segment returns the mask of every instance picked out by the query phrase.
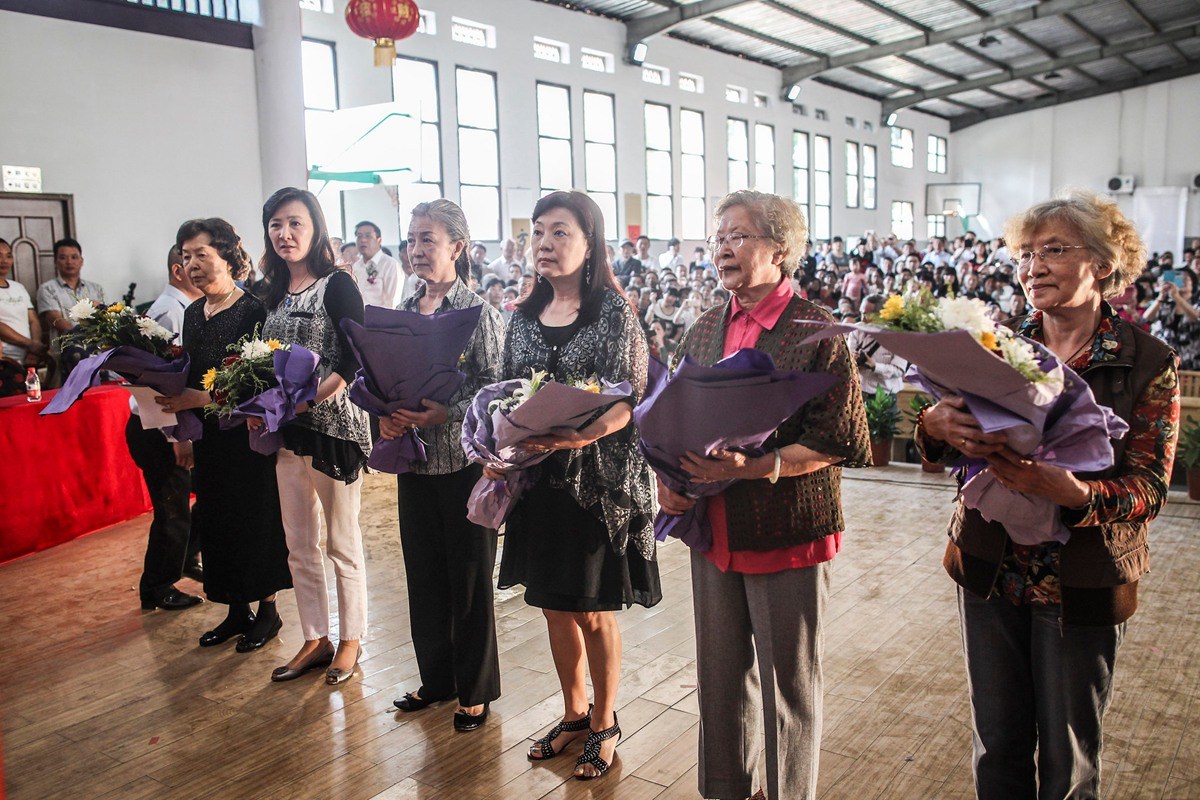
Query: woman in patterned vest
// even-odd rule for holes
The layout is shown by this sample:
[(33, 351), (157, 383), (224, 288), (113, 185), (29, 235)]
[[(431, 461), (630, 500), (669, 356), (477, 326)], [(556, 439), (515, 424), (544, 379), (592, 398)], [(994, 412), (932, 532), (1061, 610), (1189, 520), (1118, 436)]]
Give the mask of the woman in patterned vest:
[(922, 414), (916, 441), (929, 459), (986, 458), (1000, 484), (1017, 492), (1048, 498), (1061, 507), (1060, 517), (1071, 533), (1067, 542), (1028, 546), (1013, 543), (1004, 526), (959, 503), (951, 521), (944, 565), (957, 585), (972, 714), (975, 786), (980, 798), (1099, 798), (1102, 719), (1111, 697), (1116, 654), (1137, 603), (1138, 581), (1149, 568), (1148, 525), (1165, 503), (1176, 444), (1180, 406), (1176, 358), (1170, 347), (1120, 318), (1104, 298), (1119, 296), (1146, 264), (1145, 248), (1134, 226), (1112, 201), (1084, 192), (1074, 192), (1030, 208), (1010, 221), (1004, 238), (1018, 258), (1018, 279), (1035, 313), (1008, 323), (1015, 331), (1044, 344), (1088, 383), (1098, 402), (1109, 407), (1131, 427), (1126, 437), (1114, 442), (1115, 466), (1100, 473), (1077, 473), (1019, 456), (1005, 445), (1003, 434), (985, 434), (960, 397), (948, 397)]
[[(346, 388), (359, 366), (339, 324), (344, 318), (363, 323), (365, 306), (352, 276), (337, 269), (323, 214), (312, 192), (286, 187), (273, 194), (264, 205), (263, 220), (266, 251), (262, 259), (268, 315), (262, 336), (302, 346), (319, 355), (317, 396), (311, 406), (302, 405), (294, 422), (283, 428), (284, 446), (278, 453), (276, 465), (282, 513), (304, 644), (292, 660), (272, 672), (272, 681), (292, 680), (308, 670), (328, 665), (325, 681), (333, 686), (351, 677), (361, 654), (360, 641), (367, 629), (367, 592), (362, 537), (359, 522), (361, 471), (371, 446), (366, 412), (351, 404)], [(329, 601), (320, 536), (320, 517), (325, 519), (328, 556), (335, 566), (340, 634), (336, 654), (329, 638)]]
[[(832, 316), (794, 292), (791, 281), (807, 238), (807, 226), (799, 206), (790, 199), (749, 190), (729, 194), (717, 208), (718, 233), (708, 239), (723, 287), (733, 294), (729, 301), (704, 313), (685, 334), (675, 358), (687, 355), (707, 366), (748, 346), (769, 354), (778, 369), (830, 373), (840, 380), (785, 421), (766, 442), (767, 454), (756, 458), (719, 450), (707, 458), (689, 455), (682, 465), (698, 482), (740, 481), (708, 501), (707, 518), (714, 535), (710, 550), (691, 553), (700, 715), (699, 789), (704, 798), (735, 799), (750, 796), (756, 767), (765, 759), (766, 796), (799, 800), (815, 797), (822, 712), (822, 621), (829, 588), (831, 561), (840, 549), (843, 521), (840, 497), (841, 468), (869, 466), (869, 438), (857, 369), (842, 336), (807, 345), (801, 342)], [(658, 483), (659, 500), (666, 513), (680, 514), (695, 503)]]

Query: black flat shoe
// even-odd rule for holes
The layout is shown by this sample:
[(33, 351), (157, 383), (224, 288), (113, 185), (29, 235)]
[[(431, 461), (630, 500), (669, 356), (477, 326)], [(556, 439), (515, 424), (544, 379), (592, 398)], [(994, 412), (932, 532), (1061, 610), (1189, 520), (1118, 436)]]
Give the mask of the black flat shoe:
[(235, 648), (238, 653), (247, 653), (261, 648), (272, 639), (276, 637), (282, 626), (282, 622), (281, 618), (277, 617), (266, 633), (259, 638), (252, 638), (249, 632), (242, 635)]
[(471, 715), (461, 711), (454, 714), (453, 721), (453, 726), (456, 731), (467, 732), (475, 730), (481, 727), (487, 719), (489, 715), (489, 704), (485, 703), (483, 711), (478, 715)]
[(199, 647), (210, 647), (222, 644), (235, 636), (243, 634), (253, 626), (255, 619), (254, 613), (248, 613), (245, 618), (236, 622), (231, 622), (228, 618), (215, 628), (203, 634), (199, 640)]
[(141, 606), (143, 610), (153, 610), (157, 608), (170, 611), (183, 610), (203, 603), (203, 598), (174, 589), (155, 600), (142, 600)]
[(274, 682), (283, 682), (295, 679), (312, 670), (328, 666), (332, 662), (335, 652), (331, 650), (318, 656), (297, 668), (290, 668), (286, 665), (279, 667), (272, 671), (270, 679)]
[(435, 703), (457, 698), (457, 693), (453, 692), (445, 696), (431, 699), (420, 697), (411, 692), (406, 694), (403, 698), (393, 701), (394, 706), (401, 711), (410, 712), (421, 710)]

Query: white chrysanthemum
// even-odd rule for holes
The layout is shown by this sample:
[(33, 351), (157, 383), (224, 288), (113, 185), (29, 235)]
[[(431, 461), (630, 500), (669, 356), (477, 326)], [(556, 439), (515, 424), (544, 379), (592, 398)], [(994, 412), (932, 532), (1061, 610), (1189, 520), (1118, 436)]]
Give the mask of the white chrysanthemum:
[(270, 356), (272, 352), (270, 346), (264, 341), (256, 339), (243, 343), (241, 350), (241, 356), (246, 359), (256, 359), (266, 356)]
[(174, 338), (174, 334), (151, 318), (142, 316), (137, 319), (137, 325), (140, 332), (145, 336), (152, 339), (160, 339), (165, 341), (169, 341)]
[(989, 318), (986, 305), (980, 299), (974, 298), (957, 297), (959, 298), (943, 298), (938, 301), (936, 308), (936, 313), (945, 330), (964, 330), (977, 334), (994, 331), (996, 326), (994, 322)]
[(95, 315), (96, 309), (91, 300), (84, 299), (78, 301), (68, 312), (69, 316), (74, 322), (78, 323), (91, 318)]

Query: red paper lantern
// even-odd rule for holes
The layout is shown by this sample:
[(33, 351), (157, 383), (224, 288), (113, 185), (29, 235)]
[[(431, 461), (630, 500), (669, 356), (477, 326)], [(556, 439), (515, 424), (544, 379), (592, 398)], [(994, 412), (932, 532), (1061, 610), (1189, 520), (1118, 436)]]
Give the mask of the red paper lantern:
[(395, 41), (404, 39), (416, 32), (419, 24), (419, 10), (415, 0), (350, 0), (347, 4), (345, 15), (347, 24), (353, 33), (361, 37), (374, 40), (375, 66), (390, 67), (396, 56)]

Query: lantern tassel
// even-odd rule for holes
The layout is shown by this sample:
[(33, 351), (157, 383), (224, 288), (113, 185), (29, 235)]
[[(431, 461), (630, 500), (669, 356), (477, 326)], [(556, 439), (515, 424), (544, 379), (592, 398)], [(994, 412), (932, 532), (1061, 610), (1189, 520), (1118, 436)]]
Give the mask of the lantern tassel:
[(374, 65), (377, 67), (391, 67), (396, 59), (396, 51), (394, 39), (389, 38), (375, 38), (374, 59)]

